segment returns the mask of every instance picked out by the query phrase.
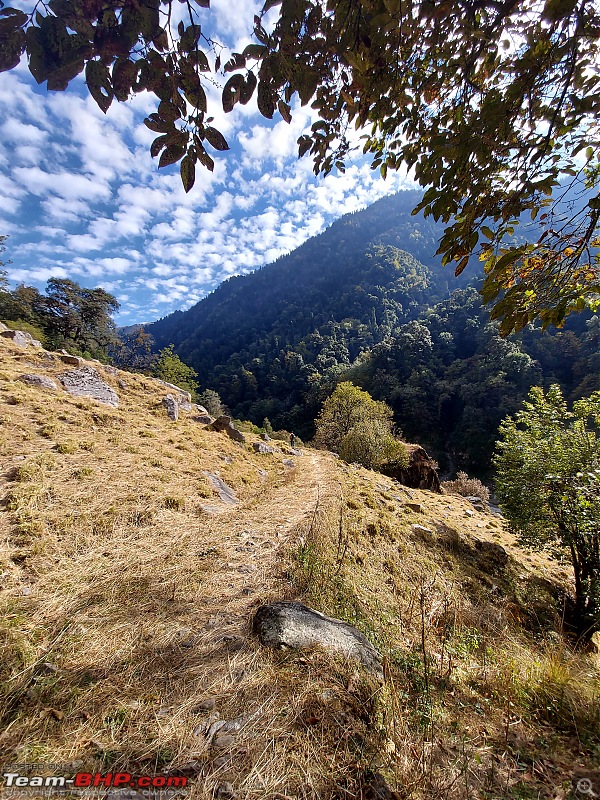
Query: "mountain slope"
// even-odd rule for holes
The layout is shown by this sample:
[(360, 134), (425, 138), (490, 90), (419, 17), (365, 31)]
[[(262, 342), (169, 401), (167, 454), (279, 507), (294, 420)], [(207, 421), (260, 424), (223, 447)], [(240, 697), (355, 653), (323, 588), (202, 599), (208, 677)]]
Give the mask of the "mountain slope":
[(176, 313), (147, 327), (159, 348), (174, 342), (178, 354), (198, 371), (203, 387), (215, 389), (236, 415), (261, 423), (265, 416), (276, 417), (276, 424), (307, 433), (326, 388), (363, 352), (387, 338), (398, 325), (416, 317), (423, 308), (448, 295), (450, 282), (455, 280), (449, 270), (443, 270), (434, 255), (441, 227), (421, 216), (411, 217), (410, 212), (420, 196), (415, 192), (406, 192), (380, 200), (364, 211), (347, 215), (288, 255), (250, 275), (230, 279), (188, 311)]
[[(332, 800), (394, 796), (381, 790), (382, 779), (409, 800), (558, 797), (574, 766), (592, 767), (600, 745), (598, 673), (590, 654), (573, 652), (561, 635), (562, 595), (570, 580), (563, 564), (519, 549), (498, 518), (475, 511), (464, 498), (406, 489), (379, 474), (347, 465), (325, 452), (306, 448), (291, 467), (283, 453), (256, 454), (251, 446), (207, 430), (185, 411), (172, 423), (160, 403), (168, 388), (153, 379), (92, 365), (119, 395), (119, 409), (17, 380), (25, 372), (56, 379), (66, 368), (57, 354), (17, 346), (0, 337), (0, 454), (2, 461), (0, 625), (0, 745), (5, 764), (61, 764), (64, 772), (186, 777), (189, 800), (284, 800)], [(384, 683), (376, 684), (352, 662), (319, 649), (268, 651), (251, 635), (253, 614), (262, 602), (296, 599), (358, 627), (385, 657)], [(219, 474), (240, 498), (236, 507), (218, 501), (205, 473)], [(1, 786), (0, 795), (10, 798), (22, 792)], [(97, 796), (120, 796), (101, 786)]]

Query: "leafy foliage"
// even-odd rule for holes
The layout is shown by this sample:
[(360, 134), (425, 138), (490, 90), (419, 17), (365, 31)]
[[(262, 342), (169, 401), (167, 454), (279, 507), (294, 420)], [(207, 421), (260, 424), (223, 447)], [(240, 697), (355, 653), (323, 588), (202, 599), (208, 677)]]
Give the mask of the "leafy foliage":
[(118, 337), (111, 345), (109, 349), (109, 354), (114, 364), (122, 369), (145, 373), (149, 372), (156, 358), (152, 351), (153, 339), (151, 335), (146, 332), (143, 326), (138, 325), (119, 330)]
[(42, 341), (49, 347), (55, 349), (66, 347), (73, 352), (98, 357), (106, 357), (108, 348), (116, 342), (116, 329), (111, 314), (120, 307), (115, 297), (101, 288), (91, 289), (85, 288), (70, 280), (53, 278), (48, 281), (44, 296), (36, 288), (21, 284), (11, 291), (7, 286), (0, 290), (0, 318), (12, 324), (18, 322), (24, 330), (27, 326), (42, 332)]
[(502, 508), (511, 528), (525, 543), (534, 548), (555, 550), (569, 554), (573, 566), (575, 581), (575, 618), (579, 632), (588, 637), (600, 628), (600, 438), (597, 433), (600, 423), (600, 391), (576, 402), (570, 412), (559, 387), (554, 384), (545, 395), (540, 387), (533, 387), (522, 410), (502, 422), (494, 463), (497, 471), (496, 488)]
[[(592, 66), (599, 60), (600, 10), (594, 0), (546, 0), (533, 6), (525, 0), (481, 0), (476, 3), (386, 0), (268, 0), (255, 20), (254, 41), (225, 60), (222, 47), (202, 33), (210, 0), (186, 0), (187, 19), (171, 26), (173, 0), (151, 0), (142, 5), (133, 0), (51, 0), (47, 5), (37, 2), (30, 13), (9, 6), (0, 10), (0, 71), (14, 68), (26, 52), (32, 76), (52, 90), (62, 90), (83, 70), (89, 91), (104, 113), (115, 101), (126, 101), (133, 92), (150, 91), (159, 104), (144, 122), (157, 136), (150, 147), (161, 168), (178, 162), (185, 191), (193, 188), (197, 163), (214, 170), (213, 153), (228, 150), (228, 142), (212, 124), (205, 85), (220, 73), (226, 79), (221, 98), (225, 113), (256, 96), (259, 112), (270, 120), (278, 113), (289, 124), (293, 97), (316, 111), (319, 119), (298, 139), (299, 155), (311, 154), (317, 174), (342, 170), (351, 147), (351, 127), (363, 130), (364, 152), (372, 155), (372, 167), (385, 176), (390, 169), (411, 168), (426, 192), (418, 207), (447, 225), (438, 250), (460, 275), (474, 253), (484, 262), (485, 277), (482, 291), (505, 335), (539, 317), (544, 326), (560, 324), (569, 312), (600, 303), (600, 264), (589, 248), (599, 247), (600, 75)], [(512, 237), (522, 214), (538, 217), (543, 229), (536, 243), (516, 242)], [(564, 181), (583, 197), (583, 208), (562, 217), (553, 200), (564, 193)], [(276, 7), (278, 15), (274, 25), (265, 16)]]
[(195, 370), (191, 367), (184, 363), (174, 351), (174, 346), (170, 345), (160, 351), (151, 371), (153, 376), (165, 381), (171, 383), (195, 396), (198, 386), (197, 380), (198, 376)]
[[(532, 385), (559, 383), (568, 398), (575, 399), (600, 389), (600, 319), (586, 312), (569, 318), (562, 330), (531, 325), (507, 338), (500, 336), (497, 322), (491, 323), (475, 288), (452, 289), (455, 282), (433, 254), (439, 229), (431, 218), (409, 214), (418, 197), (415, 191), (381, 199), (364, 211), (346, 216), (290, 254), (250, 275), (232, 278), (188, 311), (175, 313), (147, 327), (160, 348), (174, 341), (177, 353), (201, 375), (203, 384), (217, 391), (234, 416), (261, 424), (267, 416), (275, 429), (293, 430), (307, 440), (314, 435), (313, 422), (326, 398), (340, 381), (349, 380), (389, 405), (407, 440), (421, 443), (446, 472), (461, 470), (486, 479), (501, 419), (517, 411)], [(465, 272), (455, 283), (464, 287), (468, 279)]]
[(466, 497), (478, 497), (486, 503), (489, 502), (490, 496), (489, 490), (478, 478), (471, 478), (463, 471), (459, 471), (456, 476), (456, 479), (442, 482), (442, 486), (447, 492), (452, 493), (459, 494)]
[(405, 446), (393, 436), (392, 411), (385, 403), (373, 400), (368, 393), (348, 382), (341, 382), (325, 403), (315, 423), (316, 429), (315, 444), (337, 452), (347, 463), (357, 462), (368, 468), (375, 469), (391, 464), (405, 466), (409, 463)]
[(212, 417), (218, 417), (226, 413), (226, 410), (218, 393), (211, 389), (207, 389), (198, 393), (198, 401), (208, 412)]

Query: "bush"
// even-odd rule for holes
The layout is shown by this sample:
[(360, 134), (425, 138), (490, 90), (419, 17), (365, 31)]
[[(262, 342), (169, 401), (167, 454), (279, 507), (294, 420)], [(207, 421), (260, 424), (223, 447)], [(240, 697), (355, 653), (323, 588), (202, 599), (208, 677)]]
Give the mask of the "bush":
[(362, 421), (353, 426), (343, 439), (339, 448), (339, 454), (343, 460), (349, 463), (357, 462), (370, 469), (377, 469), (386, 464), (397, 464), (401, 467), (408, 465), (408, 457), (406, 449), (403, 443), (395, 439), (391, 434), (389, 428), (383, 421), (375, 419)]
[(342, 382), (324, 403), (322, 411), (316, 421), (316, 429), (315, 444), (335, 451), (348, 463), (357, 462), (370, 469), (379, 469), (385, 466), (396, 466), (400, 468), (408, 466), (408, 455), (404, 444), (395, 438), (393, 434), (392, 411), (385, 403), (373, 400), (369, 394), (348, 382)]
[(473, 496), (477, 496), (485, 503), (489, 503), (490, 494), (489, 490), (478, 478), (470, 478), (465, 472), (459, 471), (455, 480), (442, 482), (442, 487), (447, 493), (458, 494), (465, 497)]

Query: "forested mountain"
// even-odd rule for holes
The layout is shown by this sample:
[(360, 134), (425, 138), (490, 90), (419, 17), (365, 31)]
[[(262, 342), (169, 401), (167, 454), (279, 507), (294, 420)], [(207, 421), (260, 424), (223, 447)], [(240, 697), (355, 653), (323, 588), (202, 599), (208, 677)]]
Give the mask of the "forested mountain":
[(466, 468), (477, 474), (486, 474), (499, 421), (518, 407), (531, 385), (559, 381), (568, 396), (600, 387), (599, 330), (596, 319), (574, 318), (563, 331), (543, 334), (532, 327), (509, 339), (502, 339), (473, 286), (478, 275), (468, 269), (459, 279), (434, 256), (442, 226), (410, 213), (419, 198), (414, 191), (383, 198), (364, 211), (347, 215), (291, 253), (251, 275), (231, 278), (190, 310), (175, 313), (147, 327), (159, 349), (173, 342), (178, 355), (197, 370), (202, 387), (216, 390), (235, 416), (261, 424), (266, 416), (276, 428), (286, 428), (306, 437), (313, 435), (312, 424), (323, 401), (341, 379), (350, 379), (393, 407), (397, 424), (406, 436), (430, 448), (445, 469)]

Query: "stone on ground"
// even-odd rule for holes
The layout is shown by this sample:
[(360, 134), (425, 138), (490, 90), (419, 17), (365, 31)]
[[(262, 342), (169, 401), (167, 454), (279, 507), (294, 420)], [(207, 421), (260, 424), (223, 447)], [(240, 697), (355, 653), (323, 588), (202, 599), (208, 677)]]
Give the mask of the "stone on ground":
[(78, 397), (88, 397), (104, 404), (117, 408), (119, 404), (119, 399), (117, 393), (107, 384), (100, 378), (99, 374), (94, 367), (88, 365), (79, 369), (66, 372), (62, 374), (59, 378), (65, 389), (72, 395)]
[(328, 617), (298, 602), (276, 602), (261, 606), (254, 617), (253, 630), (263, 645), (269, 647), (302, 649), (319, 645), (327, 649), (336, 651), (361, 662), (366, 669), (381, 679), (383, 675), (380, 656), (364, 635), (356, 628), (340, 620)]

